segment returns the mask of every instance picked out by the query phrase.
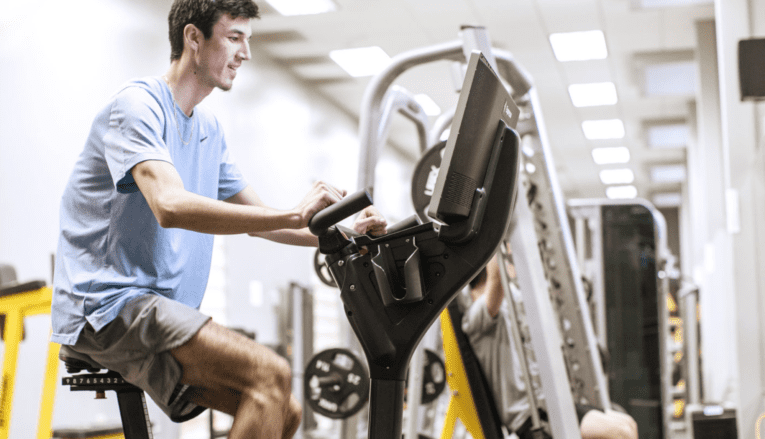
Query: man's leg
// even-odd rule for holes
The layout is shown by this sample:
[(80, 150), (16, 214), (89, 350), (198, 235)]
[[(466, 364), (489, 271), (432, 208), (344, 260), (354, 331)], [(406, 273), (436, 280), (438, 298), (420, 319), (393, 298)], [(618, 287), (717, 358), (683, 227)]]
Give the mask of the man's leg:
[(188, 396), (195, 403), (234, 415), (234, 422), (228, 437), (232, 439), (239, 438), (290, 438), (298, 428), (302, 414), (299, 405), (291, 394), (291, 373), (288, 363), (274, 352), (244, 336), (210, 321), (202, 327), (198, 333), (182, 346), (171, 350), (171, 354), (181, 365), (183, 372), (181, 383), (195, 387)]

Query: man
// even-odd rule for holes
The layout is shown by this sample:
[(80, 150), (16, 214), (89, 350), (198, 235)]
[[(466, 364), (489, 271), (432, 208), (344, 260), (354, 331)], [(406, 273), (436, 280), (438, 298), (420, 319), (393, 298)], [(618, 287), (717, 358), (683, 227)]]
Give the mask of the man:
[[(522, 375), (518, 350), (523, 347), (516, 346), (509, 332), (508, 307), (504, 300), (504, 291), (502, 285), (498, 256), (495, 256), (470, 284), (470, 293), (472, 302), (463, 317), (462, 330), (467, 336), (488, 381), (503, 424), (522, 439), (529, 437), (531, 424), (527, 389)], [(580, 432), (583, 439), (637, 439), (637, 423), (628, 415), (610, 410), (605, 412), (577, 404), (575, 408), (580, 422)], [(538, 375), (537, 365), (529, 360), (529, 367), (532, 375)], [(538, 400), (543, 399), (541, 389), (534, 388)], [(511, 265), (510, 275), (514, 279), (514, 273)]]
[[(250, 0), (175, 0), (169, 15), (171, 65), (164, 76), (144, 78), (127, 83), (96, 116), (84, 149), (77, 162), (62, 199), (60, 237), (56, 264), (52, 313), (53, 341), (62, 344), (62, 356), (90, 360), (122, 374), (126, 380), (142, 387), (173, 420), (179, 422), (197, 415), (204, 406), (235, 416), (228, 438), (289, 438), (297, 431), (302, 409), (291, 394), (290, 366), (272, 351), (211, 321), (198, 312), (209, 274), (214, 234), (248, 234), (287, 244), (317, 246), (317, 239), (304, 229), (312, 215), (342, 198), (346, 193), (319, 181), (295, 208), (286, 212), (265, 206), (230, 160), (221, 128), (213, 115), (197, 105), (216, 88), (229, 91), (242, 63), (250, 59), (251, 19), (258, 17), (258, 7)], [(386, 223), (374, 209), (366, 209), (353, 224), (356, 232), (385, 233)]]

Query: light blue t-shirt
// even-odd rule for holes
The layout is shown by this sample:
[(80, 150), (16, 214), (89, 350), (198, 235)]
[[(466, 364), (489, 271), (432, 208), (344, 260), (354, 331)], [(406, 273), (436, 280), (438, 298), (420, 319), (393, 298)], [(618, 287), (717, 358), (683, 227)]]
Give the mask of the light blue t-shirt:
[(221, 127), (211, 113), (197, 106), (190, 118), (174, 105), (168, 85), (160, 77), (149, 77), (129, 82), (123, 86), (96, 117), (85, 145), (63, 194), (60, 212), (60, 235), (56, 257), (52, 311), (52, 341), (62, 344), (74, 344), (87, 321), (97, 331), (114, 319), (127, 301), (142, 294), (159, 294), (195, 308), (199, 307), (207, 284), (212, 256), (213, 236), (181, 229), (161, 228), (130, 173), (135, 164), (148, 160), (160, 160), (174, 164), (187, 191), (218, 200), (226, 199), (245, 189), (246, 183), (236, 166), (231, 162)]

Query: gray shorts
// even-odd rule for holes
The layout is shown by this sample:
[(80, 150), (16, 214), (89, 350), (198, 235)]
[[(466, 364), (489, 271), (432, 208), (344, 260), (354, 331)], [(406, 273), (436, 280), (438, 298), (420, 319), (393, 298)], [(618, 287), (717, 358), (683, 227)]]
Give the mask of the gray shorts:
[(188, 387), (180, 383), (183, 368), (168, 351), (184, 344), (195, 335), (210, 318), (193, 308), (162, 296), (148, 294), (129, 301), (115, 319), (97, 332), (87, 323), (74, 346), (62, 346), (62, 352), (70, 349), (105, 368), (119, 373), (127, 381), (143, 389), (174, 422), (182, 422), (198, 415), (206, 409), (185, 400), (184, 395)]

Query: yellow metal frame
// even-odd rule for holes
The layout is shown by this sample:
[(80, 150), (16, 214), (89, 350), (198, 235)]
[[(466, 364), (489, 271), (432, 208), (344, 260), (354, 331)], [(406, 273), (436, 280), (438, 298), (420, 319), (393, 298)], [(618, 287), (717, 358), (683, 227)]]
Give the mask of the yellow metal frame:
[(485, 435), (480, 422), (477, 409), (469, 383), (451, 319), (448, 310), (444, 310), (440, 316), (446, 367), (447, 381), (451, 394), (442, 432), (441, 439), (449, 439), (453, 436), (457, 419), (460, 419), (467, 430), (474, 439), (484, 439)]
[[(14, 294), (0, 298), (0, 314), (6, 314), (5, 331), (5, 349), (0, 387), (0, 439), (8, 439), (10, 430), (11, 413), (19, 347), (22, 337), (23, 323), (24, 317), (41, 314), (49, 314), (51, 308), (52, 290), (49, 286), (37, 289)], [(37, 436), (38, 439), (50, 439), (52, 434), (51, 426), (55, 392), (57, 386), (58, 368), (59, 361), (58, 356), (60, 345), (50, 342), (47, 357), (46, 366)]]

